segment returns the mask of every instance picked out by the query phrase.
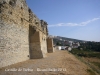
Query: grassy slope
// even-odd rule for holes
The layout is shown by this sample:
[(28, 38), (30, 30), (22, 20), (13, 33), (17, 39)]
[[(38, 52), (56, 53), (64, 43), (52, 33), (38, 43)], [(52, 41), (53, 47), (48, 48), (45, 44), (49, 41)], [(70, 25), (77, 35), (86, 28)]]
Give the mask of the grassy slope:
[[(90, 75), (97, 75), (93, 72), (99, 73), (97, 74), (100, 74), (100, 70), (98, 69), (100, 69), (100, 64), (100, 62), (94, 61), (96, 62), (85, 61), (87, 60), (82, 59), (82, 57), (87, 58), (87, 57), (90, 58), (94, 58), (94, 57), (98, 59), (99, 61), (100, 59), (100, 52), (96, 52), (89, 50), (82, 50), (74, 49), (70, 52), (73, 54), (80, 60), (86, 64), (91, 68), (93, 69), (91, 70), (89, 69), (86, 71), (90, 73)], [(99, 67), (99, 68), (96, 68), (94, 67), (97, 66)], [(93, 63), (95, 65), (95, 66), (94, 65), (93, 67)], [(93, 71), (92, 72), (92, 70), (93, 70)]]

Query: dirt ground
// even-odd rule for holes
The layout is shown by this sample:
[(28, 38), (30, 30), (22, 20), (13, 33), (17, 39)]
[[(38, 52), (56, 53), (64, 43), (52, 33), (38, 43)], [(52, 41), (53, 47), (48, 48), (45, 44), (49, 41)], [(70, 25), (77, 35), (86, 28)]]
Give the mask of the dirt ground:
[(87, 73), (88, 66), (87, 66), (76, 58), (75, 57), (75, 56), (66, 51), (62, 50), (63, 51), (56, 51), (53, 53), (47, 53), (47, 57), (46, 57), (42, 59), (33, 59), (18, 63), (4, 68), (0, 69), (0, 75), (89, 75), (89, 73)]

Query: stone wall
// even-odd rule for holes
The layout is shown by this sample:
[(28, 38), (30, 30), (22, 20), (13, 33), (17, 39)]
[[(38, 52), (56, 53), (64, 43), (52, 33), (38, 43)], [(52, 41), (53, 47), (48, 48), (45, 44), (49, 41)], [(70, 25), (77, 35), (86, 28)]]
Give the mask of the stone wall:
[(29, 29), (30, 31), (30, 57), (31, 59), (36, 58), (41, 58), (46, 57), (47, 49), (46, 37), (47, 37), (44, 33), (34, 29), (31, 25)]
[(53, 43), (53, 39), (48, 37), (47, 40), (47, 49), (48, 53), (53, 53), (54, 52)]
[[(32, 59), (37, 58), (41, 58), (46, 57), (47, 50), (47, 47), (48, 47), (48, 51), (49, 49), (50, 51), (52, 50), (51, 46), (52, 42), (50, 40), (48, 41), (46, 40), (48, 35), (47, 22), (43, 21), (44, 20), (39, 20), (37, 17), (31, 10), (27, 5), (25, 1), (26, 0), (0, 0), (0, 68), (3, 67), (20, 62), (27, 60), (31, 58)], [(48, 44), (48, 46), (47, 45), (47, 44), (47, 43), (50, 44), (50, 48)]]
[(40, 33), (39, 32), (34, 30), (34, 32), (31, 36), (30, 34), (30, 58), (32, 59), (36, 58), (34, 59), (39, 58), (43, 58), (43, 55), (41, 50), (40, 37)]
[(46, 41), (47, 33), (47, 29), (46, 31), (47, 24), (43, 24), (45, 23), (44, 20), (42, 24), (41, 22), (31, 10), (32, 9), (27, 10), (29, 11), (29, 17), (30, 29), (29, 27), (30, 34), (29, 32), (30, 36), (30, 58), (32, 59), (37, 58), (41, 58), (46, 57), (47, 50), (47, 46), (46, 43), (47, 45)]
[(28, 21), (29, 17), (28, 13), (28, 9), (27, 5), (26, 5), (24, 0), (18, 1), (20, 0), (0, 0), (0, 67), (8, 66), (9, 65), (19, 62), (24, 61), (29, 59), (29, 42), (28, 37), (29, 29), (29, 25)]
[(41, 50), (43, 54), (43, 57), (46, 57), (47, 49), (47, 40), (46, 42), (47, 36), (43, 33), (41, 31), (40, 35), (41, 39), (40, 40), (41, 46)]

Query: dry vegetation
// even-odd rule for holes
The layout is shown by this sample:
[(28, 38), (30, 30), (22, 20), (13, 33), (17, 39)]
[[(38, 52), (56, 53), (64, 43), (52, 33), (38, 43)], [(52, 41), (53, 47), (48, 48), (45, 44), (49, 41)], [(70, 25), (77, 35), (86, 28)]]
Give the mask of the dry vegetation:
[[(93, 51), (89, 50), (82, 50), (74, 49), (70, 52), (73, 54), (80, 60), (92, 69), (90, 72), (90, 70), (86, 70), (91, 73), (93, 74), (90, 75), (100, 75), (100, 52)], [(94, 73), (92, 73), (93, 71)]]

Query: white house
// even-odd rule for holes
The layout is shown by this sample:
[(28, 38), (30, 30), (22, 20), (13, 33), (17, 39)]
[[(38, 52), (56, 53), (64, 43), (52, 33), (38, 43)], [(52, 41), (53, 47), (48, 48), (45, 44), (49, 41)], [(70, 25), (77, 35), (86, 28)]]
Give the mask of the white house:
[(56, 49), (59, 50), (65, 50), (66, 46), (56, 46)]
[(72, 48), (67, 46), (65, 49), (69, 51), (73, 50), (72, 49)]
[(68, 47), (68, 51), (71, 51), (73, 49), (70, 47)]
[(61, 46), (56, 46), (57, 51), (58, 50), (61, 50)]

